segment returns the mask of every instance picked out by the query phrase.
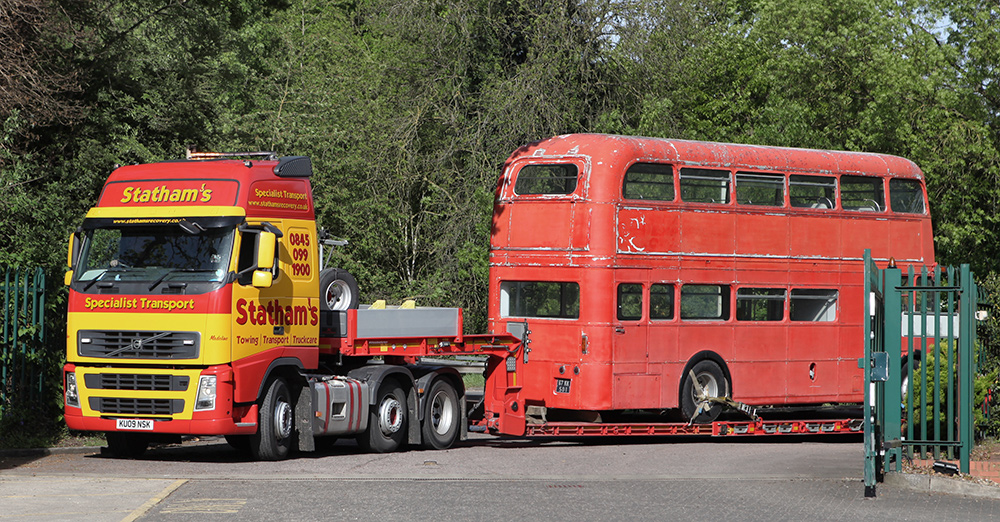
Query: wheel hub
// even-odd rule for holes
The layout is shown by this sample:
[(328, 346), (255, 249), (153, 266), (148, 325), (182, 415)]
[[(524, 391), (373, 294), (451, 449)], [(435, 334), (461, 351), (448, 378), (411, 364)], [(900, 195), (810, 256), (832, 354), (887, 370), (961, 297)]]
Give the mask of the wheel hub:
[(292, 433), (292, 409), (290, 404), (285, 401), (279, 401), (276, 405), (274, 411), (274, 417), (275, 435), (278, 440), (283, 440), (289, 438)]
[(451, 403), (451, 399), (445, 393), (441, 392), (434, 396), (431, 406), (431, 420), (434, 431), (441, 435), (447, 434), (451, 428), (454, 421), (453, 414), (454, 409)]
[(327, 304), (331, 310), (346, 310), (352, 299), (351, 289), (344, 281), (336, 280), (331, 283), (327, 288), (326, 295)]
[(395, 397), (389, 396), (380, 404), (378, 413), (379, 427), (382, 432), (387, 435), (394, 434), (400, 430), (403, 422), (403, 418), (402, 405)]

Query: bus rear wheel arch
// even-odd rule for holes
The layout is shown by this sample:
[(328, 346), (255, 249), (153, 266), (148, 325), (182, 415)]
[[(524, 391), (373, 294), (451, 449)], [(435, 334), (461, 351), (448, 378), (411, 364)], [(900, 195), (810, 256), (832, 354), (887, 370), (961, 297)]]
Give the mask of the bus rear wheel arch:
[(682, 376), (681, 381), (679, 401), (682, 415), (684, 419), (697, 424), (714, 422), (725, 408), (721, 405), (716, 403), (705, 404), (699, 412), (699, 405), (705, 397), (728, 397), (732, 393), (729, 379), (718, 362), (706, 358), (700, 360), (687, 368)]

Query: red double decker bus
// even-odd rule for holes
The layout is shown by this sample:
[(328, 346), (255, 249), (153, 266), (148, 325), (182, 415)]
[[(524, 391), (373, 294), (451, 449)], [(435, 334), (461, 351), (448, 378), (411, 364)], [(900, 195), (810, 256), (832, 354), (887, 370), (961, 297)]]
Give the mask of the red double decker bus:
[(526, 410), (528, 421), (605, 420), (630, 412), (680, 409), (685, 419), (708, 423), (718, 417), (720, 406), (697, 412), (696, 389), (753, 405), (811, 405), (862, 401), (863, 373), (857, 363), (863, 352), (863, 249), (870, 248), (876, 260), (933, 265), (932, 229), (922, 172), (909, 159), (886, 155), (576, 133), (547, 139), (519, 148), (506, 163), (497, 190), (490, 259), (490, 326), (494, 332), (511, 331), (526, 338), (524, 359), (517, 359), (516, 382), (506, 382), (508, 394)]

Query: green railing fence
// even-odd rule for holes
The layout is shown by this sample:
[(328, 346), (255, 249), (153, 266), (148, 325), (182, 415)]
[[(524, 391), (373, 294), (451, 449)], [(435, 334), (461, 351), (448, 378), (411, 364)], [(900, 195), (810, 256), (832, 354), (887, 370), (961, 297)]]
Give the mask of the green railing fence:
[(23, 269), (16, 267), (0, 265), (0, 272), (3, 276), (0, 297), (2, 301), (2, 331), (0, 335), (0, 409), (0, 419), (14, 409), (42, 401), (45, 383), (44, 350), (45, 327), (44, 322), (46, 287), (45, 272), (40, 268)]

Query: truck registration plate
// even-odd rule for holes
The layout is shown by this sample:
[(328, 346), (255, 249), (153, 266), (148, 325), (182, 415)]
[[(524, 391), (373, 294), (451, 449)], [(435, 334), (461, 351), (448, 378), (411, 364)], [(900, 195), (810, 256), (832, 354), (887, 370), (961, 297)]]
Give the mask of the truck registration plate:
[(555, 393), (570, 393), (571, 381), (570, 379), (556, 378), (556, 384)]
[(150, 419), (126, 419), (120, 418), (116, 420), (116, 429), (123, 430), (145, 430), (149, 431), (153, 430), (153, 425), (154, 421)]

